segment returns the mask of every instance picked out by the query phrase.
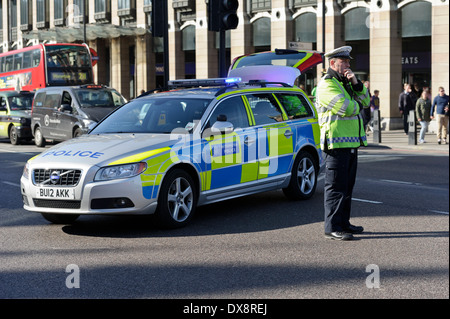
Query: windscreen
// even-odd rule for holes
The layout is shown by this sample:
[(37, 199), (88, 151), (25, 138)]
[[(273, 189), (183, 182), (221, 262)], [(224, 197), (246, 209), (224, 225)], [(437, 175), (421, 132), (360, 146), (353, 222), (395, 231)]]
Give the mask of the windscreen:
[(76, 95), (78, 100), (82, 108), (87, 107), (117, 107), (125, 104), (125, 100), (117, 91), (108, 89), (76, 89)]
[(120, 133), (170, 133), (175, 130), (188, 133), (192, 131), (199, 122), (211, 99), (189, 98), (175, 98), (171, 97), (163, 98), (150, 98), (149, 97), (136, 99), (120, 108), (106, 118), (96, 127), (89, 134)]
[(31, 94), (25, 94), (16, 96), (8, 97), (9, 106), (11, 111), (20, 110), (31, 110), (34, 94), (30, 93)]
[(50, 45), (52, 46), (45, 46), (47, 71), (47, 81), (49, 85), (80, 85), (93, 83), (92, 74), (91, 57), (89, 51), (85, 46), (63, 45)]

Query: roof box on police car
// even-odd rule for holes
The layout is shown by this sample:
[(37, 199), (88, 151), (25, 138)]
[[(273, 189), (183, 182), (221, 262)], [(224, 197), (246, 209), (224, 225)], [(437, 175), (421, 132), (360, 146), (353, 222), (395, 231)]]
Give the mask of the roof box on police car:
[(240, 77), (245, 83), (253, 80), (264, 80), (268, 82), (283, 82), (293, 86), (295, 81), (300, 75), (323, 61), (323, 53), (315, 51), (277, 49), (274, 51), (257, 53), (240, 56), (234, 59), (231, 64), (228, 75), (230, 77)]

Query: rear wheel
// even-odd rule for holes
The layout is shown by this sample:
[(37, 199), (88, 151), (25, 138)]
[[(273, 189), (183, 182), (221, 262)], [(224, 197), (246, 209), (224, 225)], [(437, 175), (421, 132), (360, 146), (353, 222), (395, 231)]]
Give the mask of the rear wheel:
[(42, 213), (42, 216), (48, 221), (55, 224), (70, 224), (74, 222), (79, 216), (80, 215), (74, 214), (58, 214), (46, 213)]
[(180, 169), (176, 169), (169, 172), (164, 179), (158, 199), (158, 204), (155, 216), (159, 225), (166, 228), (177, 228), (182, 227), (189, 223), (195, 211), (197, 202), (197, 193), (193, 179), (188, 173)]
[(44, 138), (41, 130), (40, 127), (37, 127), (35, 130), (34, 135), (35, 145), (39, 147), (44, 147), (46, 143), (45, 138)]
[(293, 166), (291, 178), (290, 182), (288, 187), (283, 189), (284, 194), (290, 199), (299, 200), (304, 199), (308, 199), (312, 197), (315, 191), (317, 184), (318, 166), (313, 156), (307, 152), (303, 151), (298, 154)]

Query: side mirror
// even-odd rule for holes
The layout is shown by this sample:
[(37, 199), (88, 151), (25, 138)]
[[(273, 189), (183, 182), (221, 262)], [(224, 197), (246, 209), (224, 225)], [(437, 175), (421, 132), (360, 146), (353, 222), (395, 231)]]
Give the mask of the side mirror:
[(227, 119), (226, 115), (221, 114), (217, 116), (217, 121), (213, 124), (211, 128), (211, 132), (214, 134), (225, 134), (233, 132), (234, 128), (232, 123), (227, 121)]
[(72, 113), (73, 109), (69, 104), (62, 104), (59, 108), (58, 110), (61, 112), (70, 113)]

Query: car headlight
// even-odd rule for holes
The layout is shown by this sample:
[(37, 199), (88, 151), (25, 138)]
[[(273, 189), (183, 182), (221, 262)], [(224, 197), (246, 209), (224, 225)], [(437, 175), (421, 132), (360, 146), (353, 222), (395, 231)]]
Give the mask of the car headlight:
[(95, 176), (94, 181), (103, 181), (115, 179), (127, 178), (135, 176), (141, 173), (146, 170), (147, 164), (143, 162), (138, 163), (128, 164), (121, 165), (117, 165), (108, 167), (103, 167), (97, 171)]
[(84, 127), (88, 128), (88, 130), (90, 130), (98, 123), (95, 121), (87, 119), (84, 119), (82, 120)]
[(28, 161), (24, 167), (22, 175), (24, 178), (29, 179), (29, 166)]

